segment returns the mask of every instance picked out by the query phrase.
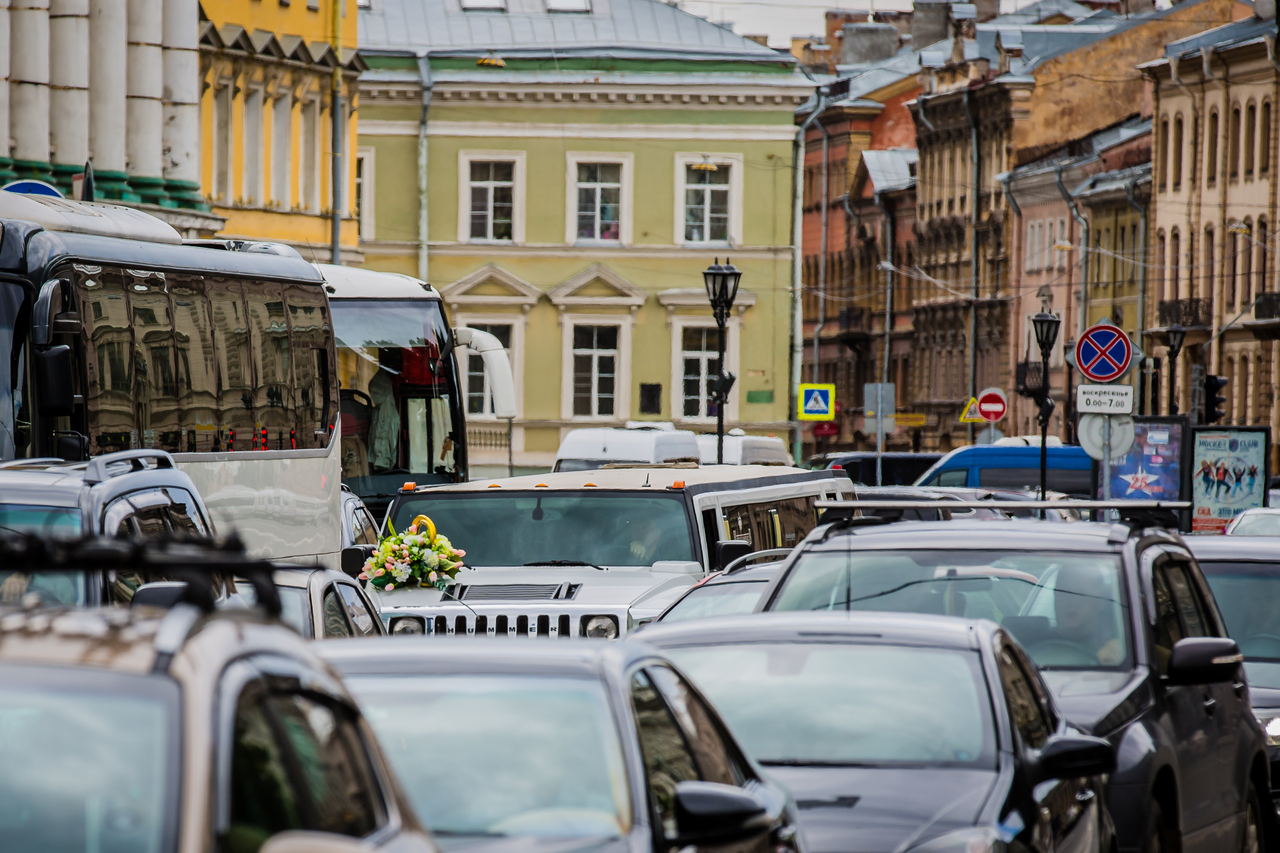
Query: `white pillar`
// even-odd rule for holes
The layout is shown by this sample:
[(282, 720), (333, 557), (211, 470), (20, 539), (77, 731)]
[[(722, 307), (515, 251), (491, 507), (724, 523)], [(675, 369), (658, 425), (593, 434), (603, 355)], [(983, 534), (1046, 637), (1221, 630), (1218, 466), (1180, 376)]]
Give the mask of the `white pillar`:
[(126, 4), (120, 0), (90, 0), (89, 79), (90, 111), (90, 150), (94, 168), (96, 188), (100, 197), (138, 199), (128, 188), (126, 168), (126, 77), (128, 35)]
[(6, 182), (14, 177), (11, 167), (10, 152), (9, 111), (10, 105), (9, 90), (10, 62), (7, 47), (10, 43), (10, 23), (9, 10), (10, 0), (0, 0), (0, 182)]
[(128, 0), (128, 42), (126, 168), (130, 176), (130, 186), (145, 202), (159, 203), (168, 199), (163, 188), (162, 125), (163, 66), (161, 45), (163, 29), (162, 22), (163, 0)]
[(183, 206), (204, 207), (201, 180), (200, 100), (201, 84), (198, 43), (199, 33), (199, 0), (163, 0), (163, 81), (164, 87), (163, 116), (163, 173), (166, 180), (166, 191)]
[(50, 135), (54, 178), (69, 195), (71, 177), (81, 171), (89, 156), (89, 0), (50, 0), (49, 17), (50, 43)]
[(48, 0), (23, 0), (23, 4), (10, 10), (10, 129), (14, 143), (11, 154), (15, 161), (21, 161), (17, 172), (24, 177), (49, 179), (49, 27)]

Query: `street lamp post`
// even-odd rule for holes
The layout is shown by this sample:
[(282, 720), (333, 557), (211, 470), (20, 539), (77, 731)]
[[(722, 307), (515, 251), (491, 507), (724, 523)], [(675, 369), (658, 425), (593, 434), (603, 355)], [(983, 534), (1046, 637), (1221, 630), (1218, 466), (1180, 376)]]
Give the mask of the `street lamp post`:
[[(1049, 355), (1056, 342), (1061, 321), (1056, 315), (1042, 311), (1033, 317), (1032, 322), (1037, 342), (1042, 358), (1042, 373), (1038, 419), (1041, 430), (1040, 463), (1040, 501), (1045, 500), (1047, 489), (1047, 433), (1049, 421), (1053, 406), (1049, 385)], [(1040, 513), (1040, 518), (1046, 517), (1043, 507)]]
[(711, 390), (715, 399), (717, 414), (717, 463), (723, 465), (724, 412), (729, 392), (736, 378), (726, 371), (724, 363), (726, 346), (726, 323), (735, 300), (742, 273), (727, 260), (722, 266), (717, 257), (714, 263), (703, 272), (705, 286), (718, 330), (718, 375)]
[(1170, 415), (1177, 415), (1179, 411), (1177, 399), (1175, 374), (1176, 368), (1176, 361), (1182, 348), (1187, 330), (1181, 325), (1175, 323), (1169, 327), (1168, 332), (1169, 387), (1169, 399), (1168, 410)]

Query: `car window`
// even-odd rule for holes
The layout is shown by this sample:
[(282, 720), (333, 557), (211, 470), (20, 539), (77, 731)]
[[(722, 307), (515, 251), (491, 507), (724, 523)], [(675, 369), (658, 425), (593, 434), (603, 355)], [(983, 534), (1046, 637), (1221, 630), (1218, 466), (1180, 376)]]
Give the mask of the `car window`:
[(237, 709), (233, 733), (230, 785), (230, 824), (222, 845), (224, 853), (255, 853), (275, 833), (304, 828), (301, 802), (303, 794), (288, 770), (287, 760), (257, 693), (247, 692), (241, 696)]
[(1052, 728), (1044, 712), (1044, 705), (1032, 685), (1032, 679), (1008, 643), (1001, 643), (996, 649), (996, 660), (1011, 717), (1024, 745), (1033, 749), (1039, 749), (1047, 740)]
[(753, 611), (767, 585), (765, 580), (705, 585), (692, 590), (663, 616), (661, 621), (670, 622), (724, 615), (745, 614)]
[(323, 636), (327, 638), (352, 636), (352, 630), (345, 614), (346, 608), (332, 584), (326, 590), (323, 597), (323, 617), (324, 631)]
[(358, 506), (353, 513), (353, 544), (378, 545), (377, 528), (367, 510)]
[(1161, 672), (1165, 672), (1173, 647), (1184, 635), (1175, 604), (1165, 572), (1160, 569), (1152, 571), (1152, 583), (1155, 602), (1156, 619), (1153, 634), (1153, 643), (1157, 666)]
[(753, 550), (763, 550), (781, 547), (792, 547), (807, 535), (816, 525), (815, 495), (797, 498), (728, 507), (723, 509), (727, 539), (745, 541), (752, 545)]
[(677, 834), (675, 803), (675, 790), (678, 782), (699, 780), (694, 758), (670, 711), (651, 681), (644, 672), (638, 672), (632, 679), (631, 692), (641, 750), (644, 761), (650, 804), (654, 817), (654, 825), (660, 828), (665, 839), (674, 839)]
[(942, 471), (935, 475), (927, 485), (941, 487), (964, 487), (968, 485), (968, 469), (963, 468)]
[(134, 491), (118, 498), (106, 506), (103, 518), (104, 534), (125, 537), (159, 538), (173, 533), (197, 536), (207, 536), (209, 532), (200, 514), (193, 496), (184, 489), (172, 487)]
[(689, 686), (685, 680), (668, 667), (656, 666), (646, 670), (652, 681), (659, 689), (673, 711), (683, 730), (694, 753), (702, 780), (740, 786), (745, 780), (745, 775), (730, 751), (710, 711)]
[(1180, 562), (1168, 561), (1158, 570), (1166, 576), (1175, 607), (1180, 615), (1185, 637), (1205, 637), (1214, 635), (1212, 624), (1207, 614), (1207, 609), (1190, 579), (1186, 566)]
[(346, 606), (347, 614), (358, 635), (372, 635), (376, 633), (373, 617), (353, 586), (343, 583), (336, 584)]

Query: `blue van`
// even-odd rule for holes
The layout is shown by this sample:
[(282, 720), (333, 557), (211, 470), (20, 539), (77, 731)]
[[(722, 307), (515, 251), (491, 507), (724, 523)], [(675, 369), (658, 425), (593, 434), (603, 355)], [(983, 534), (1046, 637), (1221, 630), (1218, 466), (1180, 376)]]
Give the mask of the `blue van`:
[[(959, 448), (947, 454), (918, 478), (916, 486), (1018, 489), (1038, 489), (1040, 474), (1040, 448), (1036, 446), (1006, 446), (978, 445)], [(1049, 490), (1089, 498), (1092, 485), (1092, 460), (1079, 445), (1049, 446), (1047, 450), (1047, 484)]]

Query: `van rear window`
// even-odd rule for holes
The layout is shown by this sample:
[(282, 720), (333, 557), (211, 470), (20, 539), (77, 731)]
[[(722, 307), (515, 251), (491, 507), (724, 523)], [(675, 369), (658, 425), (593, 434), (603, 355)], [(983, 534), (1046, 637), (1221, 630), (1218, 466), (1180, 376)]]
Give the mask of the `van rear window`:
[[(979, 470), (979, 486), (989, 488), (1022, 489), (1039, 489), (1040, 473), (1038, 467), (1024, 467), (1022, 468), (983, 468)], [(1047, 485), (1050, 490), (1071, 494), (1089, 495), (1091, 486), (1091, 470), (1051, 468), (1047, 472)]]

